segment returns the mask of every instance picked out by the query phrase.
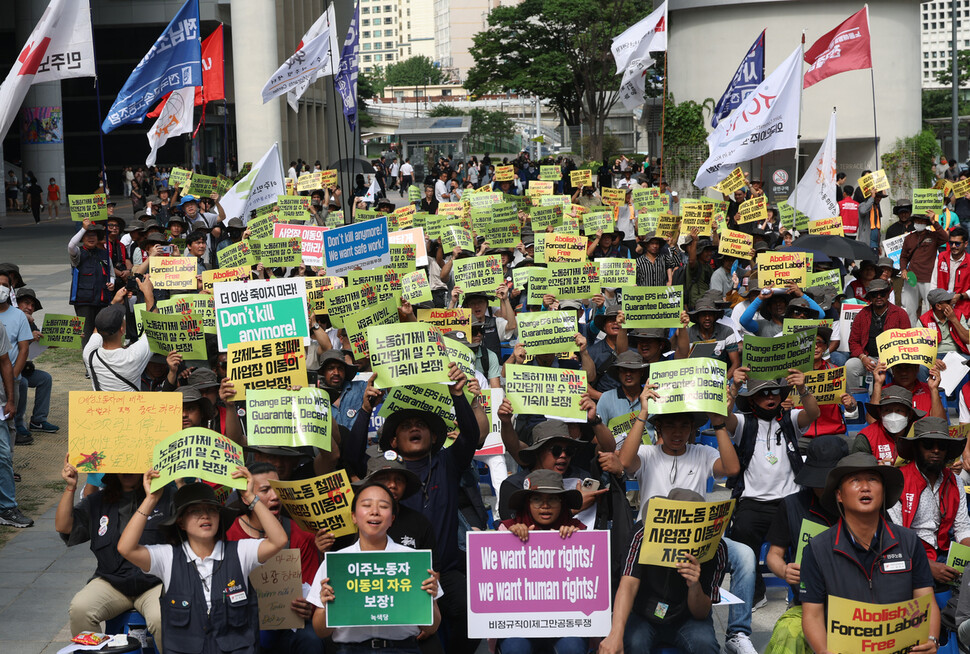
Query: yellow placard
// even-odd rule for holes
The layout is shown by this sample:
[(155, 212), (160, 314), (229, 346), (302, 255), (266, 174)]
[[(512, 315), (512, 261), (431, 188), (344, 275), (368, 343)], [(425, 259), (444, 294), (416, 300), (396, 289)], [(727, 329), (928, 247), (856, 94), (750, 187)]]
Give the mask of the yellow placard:
[[(913, 645), (929, 642), (930, 603), (935, 601), (934, 594), (929, 594), (896, 604), (871, 604), (849, 600), (832, 595), (828, 596), (825, 650), (833, 652), (857, 653), (870, 652), (884, 652), (888, 653), (907, 652)], [(892, 564), (887, 561), (881, 565), (887, 566)]]
[(841, 398), (845, 391), (845, 366), (835, 368), (812, 371), (805, 374), (805, 385), (813, 395), (818, 405), (834, 405), (841, 404)]
[(317, 277), (306, 277), (305, 279), (307, 290), (307, 298), (311, 311), (315, 315), (326, 315), (327, 313), (324, 292), (329, 290), (343, 288), (346, 286), (342, 277), (330, 276), (319, 276)]
[(762, 195), (743, 202), (739, 205), (738, 213), (736, 214), (735, 219), (738, 224), (744, 224), (752, 222), (764, 222), (767, 218), (767, 202), (766, 197)]
[(739, 166), (733, 170), (729, 176), (717, 184), (714, 188), (718, 191), (727, 195), (731, 195), (736, 191), (744, 188), (747, 184), (744, 173)]
[(587, 237), (580, 235), (554, 232), (545, 234), (544, 258), (546, 263), (579, 262), (587, 260), (586, 248), (588, 243)]
[(912, 328), (910, 329), (889, 329), (880, 334), (876, 338), (879, 362), (885, 362), (888, 368), (901, 363), (912, 363), (926, 366), (930, 369), (935, 364), (938, 344), (936, 330), (932, 328)]
[(644, 530), (639, 559), (641, 564), (675, 568), (678, 562), (686, 561), (685, 553), (691, 553), (701, 564), (712, 559), (733, 512), (735, 500), (717, 502), (695, 502), (672, 500), (661, 497), (654, 497), (649, 500), (644, 510)]
[(592, 186), (592, 170), (588, 169), (582, 169), (578, 170), (574, 170), (570, 172), (570, 182), (573, 187), (578, 188), (582, 186)]
[(527, 195), (534, 196), (552, 195), (554, 190), (554, 182), (550, 181), (531, 180), (527, 190)]
[(677, 236), (680, 230), (680, 216), (667, 213), (658, 216), (658, 218), (655, 232), (656, 236), (666, 239)]
[(495, 171), (494, 178), (496, 182), (514, 181), (514, 166), (510, 164), (511, 165), (503, 165), (495, 166)]
[(970, 194), (970, 178), (966, 179), (962, 179), (952, 183), (952, 193), (957, 197), (964, 197)]
[(689, 234), (693, 229), (697, 229), (699, 236), (712, 236), (711, 219), (713, 212), (713, 204), (707, 203), (691, 202), (682, 205), (681, 233)]
[(760, 254), (757, 259), (758, 267), (758, 280), (763, 288), (785, 287), (789, 282), (795, 282), (799, 287), (804, 288), (806, 283), (808, 268), (806, 253), (788, 251), (790, 252), (765, 252)]
[(885, 171), (882, 168), (858, 179), (858, 187), (862, 190), (863, 196), (867, 198), (871, 196), (873, 192), (883, 191), (888, 192), (890, 187)]
[(458, 308), (450, 309), (417, 309), (417, 315), (418, 321), (430, 324), (438, 327), (443, 335), (453, 331), (460, 331), (465, 334), (467, 340), (471, 343), (471, 309)]
[(314, 535), (319, 529), (325, 529), (337, 537), (348, 534), (353, 534), (357, 531), (352, 519), (350, 507), (354, 496), (346, 471), (342, 469), (329, 474), (309, 479), (289, 482), (271, 480), (270, 484), (276, 492), (287, 515), (305, 531)]
[(154, 445), (182, 429), (182, 394), (173, 392), (119, 392), (69, 391), (69, 461), (82, 473), (143, 473), (151, 468)]
[(306, 358), (302, 338), (290, 338), (234, 343), (228, 345), (227, 368), (227, 377), (234, 383), (235, 395), (232, 399), (237, 401), (245, 398), (245, 389), (285, 389), (291, 386), (307, 386)]
[(317, 171), (312, 173), (305, 173), (299, 176), (297, 180), (297, 188), (298, 192), (307, 192), (323, 188), (323, 171)]
[(327, 170), (321, 171), (321, 181), (324, 188), (332, 189), (338, 185), (338, 171), (334, 169)]
[(753, 237), (746, 233), (725, 228), (721, 230), (718, 250), (719, 254), (744, 259), (750, 259), (753, 245)]
[(197, 288), (198, 261), (197, 257), (162, 257), (154, 256), (149, 259), (150, 267), (150, 275), (153, 286), (158, 289), (177, 290), (196, 290)]
[(810, 221), (808, 228), (810, 234), (829, 235), (833, 235), (844, 236), (843, 222), (841, 216), (826, 218)]
[(605, 187), (600, 190), (603, 203), (610, 206), (620, 206), (625, 204), (626, 189), (621, 189)]
[(246, 265), (229, 268), (222, 268), (202, 271), (202, 291), (212, 293), (214, 283), (229, 281), (234, 281), (248, 279), (251, 277), (251, 267)]

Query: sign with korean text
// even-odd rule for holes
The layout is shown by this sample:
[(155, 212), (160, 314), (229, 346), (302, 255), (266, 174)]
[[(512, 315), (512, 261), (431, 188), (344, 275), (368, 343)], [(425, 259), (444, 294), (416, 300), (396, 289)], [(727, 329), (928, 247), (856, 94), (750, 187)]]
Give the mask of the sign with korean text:
[(169, 186), (180, 189), (183, 188), (190, 179), (193, 173), (189, 170), (177, 167), (173, 167), (170, 173), (169, 180)]
[(534, 231), (537, 232), (545, 231), (547, 227), (557, 227), (562, 224), (563, 216), (563, 211), (561, 206), (541, 206), (539, 207), (533, 207), (530, 212), (530, 222)]
[(277, 493), (283, 508), (291, 518), (303, 530), (314, 535), (319, 529), (325, 529), (337, 537), (348, 534), (353, 534), (357, 531), (351, 516), (351, 505), (354, 495), (346, 470), (342, 469), (332, 473), (308, 479), (295, 481), (282, 481), (270, 480), (270, 484)]
[(230, 475), (244, 464), (241, 447), (223, 435), (208, 429), (198, 427), (180, 430), (160, 442), (153, 448), (153, 467), (160, 473), (159, 477), (153, 479), (151, 485), (151, 493), (178, 479), (185, 477), (197, 477), (206, 481), (241, 490), (246, 488), (246, 481), (244, 477), (234, 478)]
[(284, 278), (246, 282), (225, 282), (216, 287), (214, 294), (220, 352), (225, 351), (230, 344), (244, 342), (297, 337), (308, 343), (309, 331), (305, 281), (299, 278)]
[(259, 630), (275, 630), (304, 628), (305, 621), (290, 608), (292, 600), (302, 598), (301, 553), (298, 548), (289, 548), (283, 550), (252, 571), (249, 577), (250, 585), (258, 598)]
[(860, 188), (864, 197), (868, 198), (875, 192), (881, 191), (888, 192), (890, 187), (885, 171), (882, 168), (858, 179), (858, 188)]
[(291, 239), (299, 239), (300, 251), (302, 255), (302, 262), (307, 265), (314, 266), (322, 266), (324, 262), (324, 234), (329, 228), (313, 225), (298, 225), (282, 223), (278, 223), (273, 226), (272, 234), (274, 238)]
[(218, 263), (221, 269), (230, 269), (239, 267), (256, 265), (258, 262), (247, 241), (244, 240), (219, 250), (217, 254)]
[(726, 400), (725, 395), (727, 367), (723, 361), (708, 358), (686, 358), (688, 359), (663, 360), (650, 365), (648, 383), (660, 385), (656, 390), (660, 398), (656, 400), (651, 400), (651, 411), (658, 414), (667, 414), (691, 412), (713, 413), (726, 416)]
[(348, 288), (336, 288), (324, 291), (323, 295), (326, 307), (326, 313), (330, 316), (331, 324), (336, 327), (340, 328), (344, 326), (344, 318), (367, 307), (375, 305), (380, 299), (374, 288), (367, 284)]
[(582, 261), (571, 263), (550, 263), (547, 269), (547, 292), (556, 296), (558, 300), (590, 298), (600, 291), (599, 274), (599, 266), (597, 262)]
[(520, 414), (543, 415), (576, 421), (586, 421), (586, 412), (580, 408), (581, 395), (587, 391), (586, 371), (526, 365), (506, 364), (506, 397), (510, 400), (514, 412)]
[(302, 340), (298, 338), (291, 338), (230, 344), (228, 349), (227, 366), (227, 377), (234, 383), (235, 393), (234, 400), (245, 399), (246, 389), (284, 389), (290, 386), (307, 386), (306, 359)]
[(742, 189), (748, 184), (743, 171), (739, 166), (732, 171), (730, 175), (717, 184), (714, 188), (722, 193), (726, 195), (731, 195), (737, 191)]
[(197, 198), (208, 197), (215, 193), (218, 185), (218, 178), (213, 176), (209, 176), (198, 173), (193, 173), (188, 190), (188, 194)]
[(142, 325), (152, 352), (166, 356), (172, 351), (180, 352), (185, 360), (203, 361), (207, 360), (205, 341), (205, 335), (202, 325), (195, 315), (165, 315), (158, 313), (142, 311)]
[(573, 187), (578, 188), (585, 186), (592, 186), (592, 170), (585, 169), (576, 170), (570, 171), (570, 182)]
[(754, 222), (764, 222), (767, 218), (767, 201), (766, 197), (762, 195), (743, 202), (740, 205), (737, 213), (735, 219), (738, 224), (744, 224)]
[(107, 209), (105, 196), (101, 194), (76, 195), (72, 194), (68, 196), (68, 202), (72, 221), (78, 222), (82, 222), (86, 219), (93, 222), (107, 220)]
[(421, 322), (436, 326), (444, 334), (456, 330), (464, 333), (467, 340), (471, 342), (471, 309), (461, 308), (435, 308), (431, 309), (417, 309), (417, 318)]
[(367, 328), (372, 370), (376, 373), (375, 387), (386, 388), (406, 384), (448, 383), (448, 357), (440, 330), (430, 325), (421, 322), (374, 326)]
[(415, 250), (415, 265), (419, 267), (428, 266), (428, 261), (424, 231), (421, 227), (415, 227), (410, 229), (394, 231), (389, 234), (388, 239), (391, 244), (410, 244), (414, 246)]
[(342, 277), (326, 276), (320, 277), (304, 277), (307, 290), (307, 299), (310, 306), (310, 311), (315, 315), (323, 315), (327, 314), (325, 298), (325, 292), (329, 290), (344, 288), (345, 283)]
[(334, 591), (334, 600), (328, 604), (326, 616), (327, 628), (338, 627), (404, 625), (431, 625), (433, 620), (433, 597), (421, 588), (422, 583), (431, 576), (428, 571), (432, 569), (430, 550), (402, 552), (326, 552), (325, 560), (326, 571)]
[(600, 190), (603, 203), (612, 206), (619, 206), (625, 204), (626, 190), (627, 189), (603, 187)]
[(319, 388), (302, 388), (298, 391), (282, 390), (250, 390), (246, 395), (247, 441), (249, 445), (293, 447), (313, 446), (330, 452), (332, 433), (331, 406), (328, 394)]
[(545, 181), (559, 181), (562, 177), (562, 171), (560, 166), (556, 165), (540, 165), (540, 172), (539, 179)]
[(43, 320), (42, 335), (38, 342), (42, 346), (81, 350), (84, 332), (85, 318), (81, 317), (62, 314), (46, 313)]
[(427, 274), (425, 270), (417, 270), (401, 277), (402, 291), (401, 295), (402, 299), (412, 304), (432, 302), (433, 298)]
[[(840, 405), (842, 396), (846, 391), (845, 385), (846, 381), (845, 366), (827, 369), (817, 370), (805, 373), (805, 386), (814, 397), (818, 405)], [(795, 407), (801, 407), (800, 403), (796, 398), (792, 398), (795, 402)]]
[(879, 361), (885, 363), (888, 368), (901, 363), (910, 363), (922, 365), (931, 368), (935, 365), (938, 344), (936, 330), (932, 328), (912, 328), (910, 329), (890, 329), (883, 332), (876, 337)]
[(485, 256), (465, 258), (454, 261), (453, 266), (453, 276), (455, 285), (461, 288), (464, 293), (484, 292), (494, 294), (499, 285), (503, 283), (503, 274), (501, 261), (498, 255), (487, 255)]
[(655, 497), (650, 498), (644, 509), (644, 530), (638, 562), (645, 565), (676, 568), (678, 563), (687, 561), (685, 554), (689, 553), (701, 563), (705, 563), (714, 557), (719, 543), (730, 521), (735, 501), (729, 500), (718, 502), (691, 502)]
[(399, 317), (397, 309), (398, 303), (393, 299), (387, 299), (353, 314), (344, 317), (343, 322), (345, 331), (350, 342), (354, 358), (359, 359), (365, 358), (369, 352), (369, 343), (367, 339), (367, 328), (376, 325), (386, 325), (399, 322)]
[(636, 264), (634, 259), (624, 258), (600, 258), (595, 261), (599, 264), (599, 282), (601, 286), (611, 288), (634, 286), (636, 285)]
[(680, 318), (683, 308), (683, 286), (657, 286), (655, 287), (632, 287), (623, 289), (621, 306), (625, 317), (624, 328), (669, 328), (682, 326)]

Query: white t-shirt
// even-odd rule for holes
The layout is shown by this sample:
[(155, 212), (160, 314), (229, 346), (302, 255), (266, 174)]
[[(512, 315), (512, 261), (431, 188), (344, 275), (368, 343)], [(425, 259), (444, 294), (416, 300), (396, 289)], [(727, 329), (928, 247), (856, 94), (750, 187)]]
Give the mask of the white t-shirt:
[(405, 162), (401, 167), (400, 172), (402, 176), (412, 176), (414, 171), (413, 166), (409, 163)]
[[(418, 626), (379, 626), (375, 625), (363, 627), (339, 627), (335, 629), (331, 639), (335, 642), (354, 643), (366, 641), (371, 639), (402, 640), (416, 636), (421, 632)], [(319, 566), (311, 585), (307, 601), (317, 607), (323, 608), (323, 604), (320, 600), (320, 591), (323, 579), (328, 577), (326, 558)], [(398, 544), (388, 537), (384, 552), (402, 552), (417, 551), (412, 548)], [(362, 552), (359, 539), (355, 544), (338, 551), (349, 553), (357, 553)], [(440, 584), (435, 599), (439, 599), (443, 594)], [(335, 589), (335, 601), (339, 601), (340, 589)]]
[[(171, 581), (174, 554), (173, 545), (147, 545), (151, 560), (151, 565), (149, 573), (161, 579), (163, 584), (163, 592), (167, 592)], [(211, 555), (203, 559), (198, 557), (187, 542), (182, 543), (182, 547), (189, 562), (194, 564), (205, 588), (211, 584), (215, 561), (222, 561), (224, 557), (224, 543), (221, 539), (216, 544)], [(247, 539), (238, 541), (237, 553), (242, 571), (242, 581), (248, 591), (248, 581), (250, 573), (260, 564), (258, 560), (258, 548), (264, 539)], [(211, 609), (211, 593), (205, 592), (207, 609)]]
[(649, 498), (659, 495), (667, 496), (673, 488), (682, 488), (692, 490), (703, 496), (706, 495), (708, 477), (713, 474), (713, 465), (720, 457), (720, 451), (707, 445), (688, 443), (686, 452), (678, 457), (664, 453), (660, 445), (641, 445), (638, 450), (639, 468), (634, 476), (639, 485), (640, 503), (640, 515), (637, 519), (642, 519), (643, 508)]
[[(767, 501), (778, 500), (799, 491), (800, 487), (794, 480), (795, 474), (791, 467), (786, 450), (788, 445), (780, 431), (780, 425), (776, 419), (769, 422), (759, 420), (758, 431), (754, 451), (750, 462), (744, 473), (745, 487), (741, 497)], [(732, 437), (735, 442), (739, 442), (744, 429), (745, 421), (749, 415), (737, 414), (738, 424)], [(790, 414), (797, 436), (802, 436), (805, 432), (798, 424), (798, 417), (803, 409), (793, 409)], [(776, 461), (771, 464), (769, 456)], [(781, 444), (776, 440), (776, 431)]]
[[(93, 333), (83, 351), (83, 360), (88, 373), (92, 378), (92, 388), (94, 388), (94, 376), (96, 375), (102, 391), (134, 392), (133, 388), (121, 380), (105, 367), (105, 363), (116, 373), (125, 379), (130, 380), (136, 388), (140, 388), (141, 375), (152, 355), (149, 346), (147, 335), (143, 334), (140, 339), (127, 347), (110, 350), (103, 350), (103, 338), (99, 333)], [(94, 375), (88, 365), (89, 357), (96, 348), (99, 352), (93, 358)], [(104, 363), (98, 360), (99, 356)]]
[(451, 202), (451, 197), (448, 186), (448, 183), (439, 179), (439, 180), (435, 182), (435, 195), (438, 202)]
[(399, 174), (400, 168), (399, 164), (396, 162), (394, 163), (393, 163), (390, 170), (390, 174), (392, 178), (396, 178)]

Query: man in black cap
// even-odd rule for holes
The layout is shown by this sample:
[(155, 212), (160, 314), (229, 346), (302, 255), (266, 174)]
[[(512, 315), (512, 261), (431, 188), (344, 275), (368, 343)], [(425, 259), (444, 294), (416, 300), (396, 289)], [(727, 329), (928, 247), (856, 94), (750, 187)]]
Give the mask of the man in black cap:
[(714, 300), (710, 296), (706, 296), (697, 301), (692, 311), (686, 311), (691, 323), (686, 331), (688, 346), (696, 343), (713, 341), (716, 345), (714, 356), (727, 364), (727, 379), (732, 378), (734, 372), (740, 365), (741, 361), (737, 335), (734, 330), (719, 321), (724, 315), (724, 311), (718, 307)]
[(878, 335), (890, 329), (908, 329), (911, 325), (910, 318), (905, 310), (889, 302), (891, 287), (887, 281), (880, 279), (874, 279), (866, 290), (866, 298), (869, 304), (858, 312), (850, 327), (849, 346), (849, 358), (846, 362), (847, 388), (855, 389), (863, 387), (863, 379), (866, 372), (873, 372), (878, 364), (876, 339)]
[(331, 401), (335, 418), (338, 424), (349, 429), (353, 427), (357, 414), (361, 407), (365, 391), (368, 385), (366, 381), (354, 379), (358, 371), (357, 366), (347, 363), (343, 351), (330, 349), (322, 354), (319, 359), (319, 366), (317, 371), (318, 386), (327, 390), (332, 393)]
[[(619, 382), (618, 387), (602, 393), (597, 402), (596, 413), (598, 420), (595, 429), (611, 433), (609, 423), (615, 419), (640, 411), (640, 398), (646, 378), (648, 366), (639, 353), (634, 350), (628, 350), (619, 354), (607, 374), (614, 376)], [(617, 437), (616, 448), (621, 446), (626, 435), (625, 432)]]
[[(887, 240), (913, 231), (913, 227), (911, 219), (912, 211), (912, 204), (898, 204), (893, 209), (893, 213), (897, 216), (898, 221), (887, 228), (886, 237)], [(856, 202), (856, 210), (858, 206)]]
[[(886, 509), (898, 502), (903, 492), (903, 477), (898, 468), (878, 464), (873, 456), (862, 453), (854, 453), (845, 457), (828, 473), (820, 501), (830, 512), (842, 514), (835, 526), (814, 537), (804, 549), (800, 574), (805, 589), (801, 596), (803, 604), (802, 626), (807, 641), (814, 652), (827, 652), (826, 612), (828, 596), (833, 596), (860, 602), (883, 604), (900, 603), (934, 593), (934, 582), (924, 549), (917, 534), (912, 530), (893, 525), (887, 520)], [(929, 612), (929, 642), (916, 645), (910, 652), (936, 652), (940, 627), (940, 614), (936, 602), (931, 596)]]
[[(461, 296), (461, 306), (472, 310), (472, 322), (482, 323), (483, 335), (483, 346), (494, 352), (501, 361), (502, 351), (502, 342), (506, 342), (514, 338), (517, 326), (514, 312), (509, 301), (507, 285), (503, 284), (497, 287), (495, 295), (482, 292), (464, 293), (457, 284), (452, 291), (452, 309), (458, 304), (457, 300)], [(500, 301), (501, 306), (494, 316), (489, 314), (489, 302), (497, 297)]]
[[(58, 431), (59, 427), (46, 421), (49, 413), (52, 387), (52, 378), (50, 374), (37, 368), (33, 362), (28, 361), (23, 370), (20, 383), (16, 421), (18, 444), (21, 438), (33, 442), (31, 431), (53, 433)], [(42, 335), (33, 320), (33, 312), (44, 309), (33, 290), (27, 287), (17, 290), (17, 305), (27, 318), (35, 343)], [(35, 388), (35, 396), (33, 409), (29, 422), (25, 425), (28, 388)]]
[(834, 435), (824, 435), (813, 439), (809, 444), (805, 464), (796, 476), (795, 481), (802, 489), (786, 497), (778, 507), (766, 538), (770, 548), (764, 562), (774, 574), (788, 583), (793, 594), (792, 605), (775, 625), (767, 652), (784, 652), (805, 651), (807, 645), (801, 626), (802, 611), (800, 598), (801, 566), (795, 559), (806, 523), (830, 527), (838, 521), (839, 514), (821, 503), (820, 499), (828, 474), (849, 452), (844, 438)]
[(126, 248), (121, 241), (122, 233), (126, 226), (125, 220), (117, 216), (111, 216), (105, 221), (106, 235), (105, 246), (109, 259), (114, 270), (114, 275), (123, 281), (127, 279), (130, 264), (127, 260), (127, 253)]

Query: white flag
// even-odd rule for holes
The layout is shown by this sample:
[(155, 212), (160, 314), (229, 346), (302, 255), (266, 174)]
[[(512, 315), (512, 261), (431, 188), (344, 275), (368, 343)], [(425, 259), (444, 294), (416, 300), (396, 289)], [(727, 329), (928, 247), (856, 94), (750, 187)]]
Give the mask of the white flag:
[(164, 106), (162, 112), (147, 133), (151, 151), (146, 160), (146, 165), (153, 166), (156, 160), (157, 150), (165, 144), (170, 137), (192, 132), (195, 87), (183, 87), (172, 92)]
[(667, 51), (667, 2), (665, 1), (649, 15), (613, 39), (611, 49), (617, 65), (617, 74), (625, 71), (635, 60), (648, 58), (648, 52)]
[(712, 186), (727, 176), (739, 164), (776, 150), (796, 147), (800, 104), (801, 76), (801, 48), (797, 47), (787, 59), (777, 68), (724, 120), (720, 122), (715, 130), (707, 138), (711, 153), (698, 172), (694, 185), (700, 188)]
[(633, 60), (624, 72), (619, 91), (619, 99), (628, 110), (633, 111), (643, 104), (646, 84), (646, 77), (655, 60), (649, 57)]
[(794, 195), (796, 209), (804, 213), (811, 219), (831, 218), (841, 214), (836, 198), (836, 114), (833, 110), (827, 135), (815, 158), (798, 184)]
[(377, 199), (376, 197), (380, 190), (378, 183), (375, 176), (367, 192), (363, 198), (364, 201), (368, 203), (374, 203)]
[(90, 20), (90, 9), (88, 0), (52, 0), (34, 29), (0, 88), (0, 140), (6, 134), (28, 91), (32, 84), (70, 78), (95, 76), (93, 37)]
[(246, 176), (238, 182), (219, 200), (228, 218), (239, 217), (245, 225), (248, 222), (251, 211), (275, 203), (278, 195), (284, 194), (286, 189), (284, 180), (285, 176), (279, 151), (278, 144), (274, 144), (252, 168)]
[(300, 47), (308, 43), (327, 30), (330, 36), (330, 54), (325, 66), (317, 75), (304, 78), (295, 86), (287, 91), (287, 103), (297, 113), (299, 109), (298, 101), (310, 84), (321, 77), (331, 74), (339, 61), (340, 56), (338, 45), (334, 6), (331, 2), (327, 9), (307, 31), (301, 40)]

